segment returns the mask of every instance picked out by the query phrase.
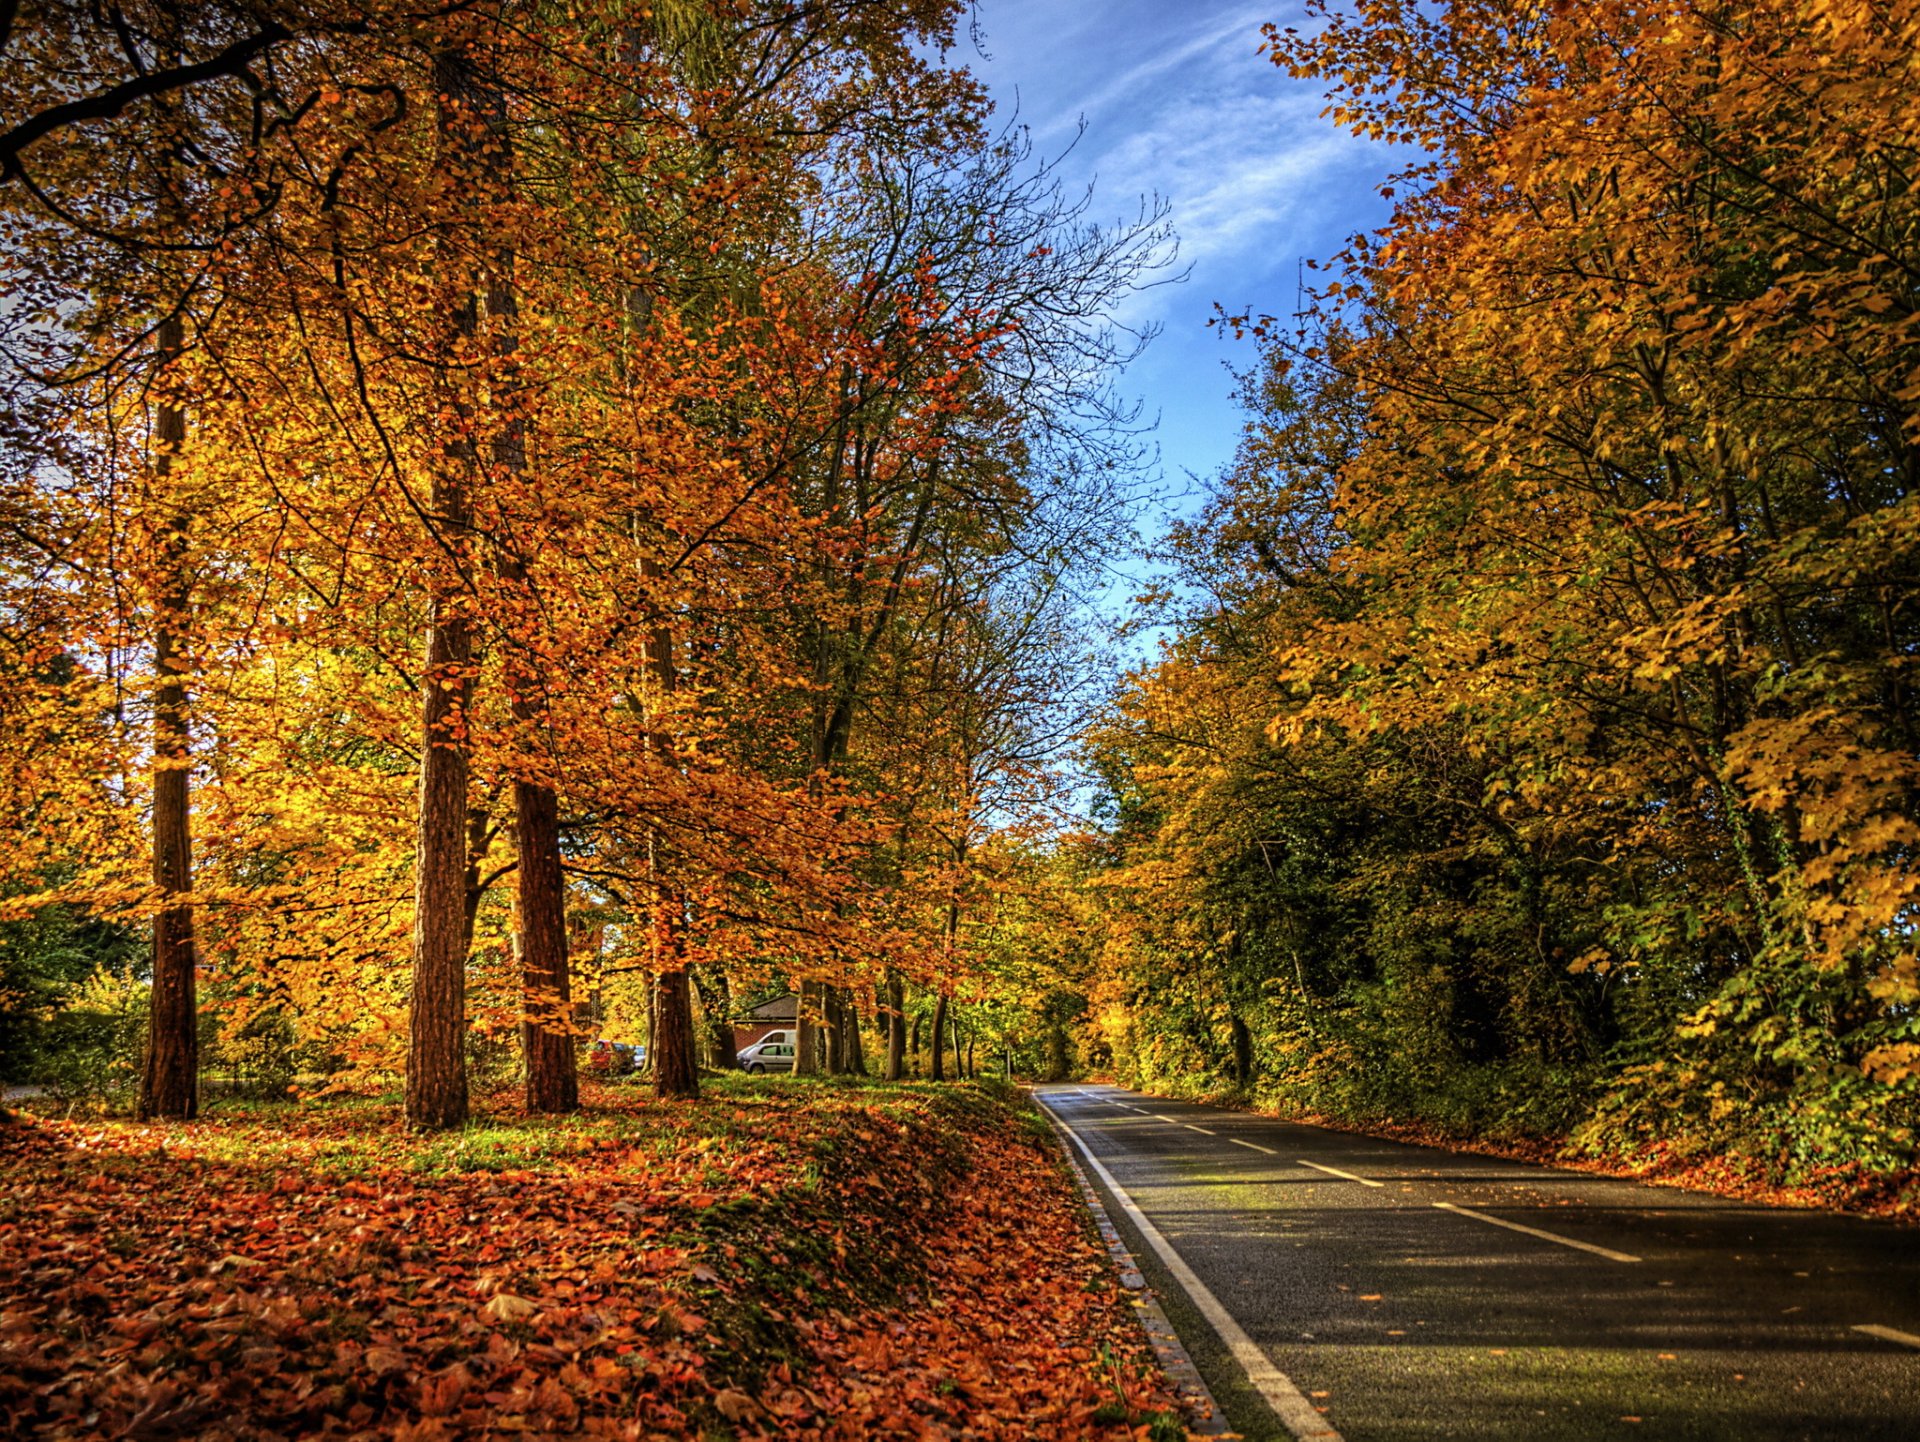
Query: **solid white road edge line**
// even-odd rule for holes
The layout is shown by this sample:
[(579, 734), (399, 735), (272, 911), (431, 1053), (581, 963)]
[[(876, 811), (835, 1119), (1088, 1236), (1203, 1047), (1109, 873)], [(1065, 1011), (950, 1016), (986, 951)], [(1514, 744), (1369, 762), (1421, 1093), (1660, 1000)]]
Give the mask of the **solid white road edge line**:
[(1624, 1263), (1636, 1263), (1642, 1260), (1639, 1256), (1628, 1254), (1496, 1217), (1447, 1202), (1434, 1202), (1432, 1206), (1503, 1228)]
[(1299, 1164), (1333, 1176), (1369, 1187), (1378, 1188), (1383, 1187), (1385, 1183), (1301, 1158)]
[(1920, 1336), (1877, 1324), (1854, 1325), (1850, 1330), (1920, 1350)]
[(1341, 1442), (1340, 1435), (1284, 1374), (1280, 1372), (1188, 1266), (1161, 1232), (1151, 1223), (1076, 1132), (1056, 1116), (1067, 1136), (1137, 1229), (1243, 1369), (1251, 1383), (1291, 1434), (1302, 1442)]
[(1228, 1138), (1235, 1144), (1269, 1155), (1277, 1155), (1276, 1150), (1256, 1143), (1239, 1138)]

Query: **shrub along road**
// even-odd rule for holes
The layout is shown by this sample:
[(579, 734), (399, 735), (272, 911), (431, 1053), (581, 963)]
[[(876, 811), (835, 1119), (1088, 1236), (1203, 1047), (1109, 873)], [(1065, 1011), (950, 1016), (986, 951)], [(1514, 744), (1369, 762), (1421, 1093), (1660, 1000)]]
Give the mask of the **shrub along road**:
[[(1891, 1223), (1815, 1212), (1782, 1211), (1601, 1177), (1339, 1133), (1105, 1087), (1041, 1087), (1039, 1097), (1104, 1170), (1103, 1191), (1119, 1188), (1191, 1273), (1183, 1289), (1121, 1205), (1115, 1215), (1234, 1424), (1251, 1437), (1437, 1438), (1910, 1439), (1920, 1435), (1920, 1232)], [(1190, 1293), (1196, 1280), (1251, 1343), (1256, 1366), (1285, 1375), (1257, 1390)]]

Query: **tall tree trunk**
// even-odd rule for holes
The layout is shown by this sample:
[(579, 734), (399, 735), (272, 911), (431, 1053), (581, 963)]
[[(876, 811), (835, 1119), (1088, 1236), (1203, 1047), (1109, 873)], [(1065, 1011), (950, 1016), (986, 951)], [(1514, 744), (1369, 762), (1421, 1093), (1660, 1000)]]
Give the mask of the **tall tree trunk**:
[[(565, 917), (566, 884), (559, 840), (557, 791), (543, 782), (524, 774), (514, 777), (517, 915), (521, 946), (522, 1027), (527, 1109), (537, 1113), (568, 1113), (578, 1109), (578, 1078), (573, 1041), (569, 951)], [(494, 352), (507, 363), (503, 376), (506, 417), (494, 443), (494, 459), (502, 473), (519, 476), (526, 466), (525, 423), (512, 399), (519, 382), (511, 367), (518, 347), (518, 311), (512, 250), (501, 251), (486, 292)], [(542, 743), (547, 710), (540, 663), (529, 656), (529, 646), (508, 641), (505, 680), (523, 754)], [(494, 569), (510, 595), (527, 588), (528, 564), (503, 535), (494, 548)], [(509, 150), (500, 159), (510, 194), (512, 157)]]
[(915, 1074), (919, 1072), (919, 1059), (922, 1047), (923, 1019), (917, 1015), (912, 1019), (909, 1046), (909, 1051)]
[(739, 1062), (732, 1022), (732, 1007), (729, 984), (725, 973), (716, 966), (696, 967), (692, 974), (706, 1024), (713, 1065), (718, 1070), (738, 1070)]
[[(468, 1116), (465, 1040), (466, 895), (469, 759), (465, 720), (472, 693), (473, 628), (463, 606), (461, 574), (468, 560), (472, 515), (466, 480), (475, 458), (471, 441), (462, 437), (447, 446), (432, 475), (428, 520), (443, 553), (429, 569), (429, 612), (423, 696), (406, 1114), (412, 1126), (445, 1129), (463, 1124)], [(483, 90), (464, 51), (442, 51), (434, 57), (434, 87), (442, 99), (437, 141), (441, 169), (455, 180), (467, 180), (482, 163), (471, 117), (496, 111), (499, 97)], [(470, 291), (457, 306), (456, 329), (471, 339), (479, 323), (476, 298)]]
[(856, 994), (851, 987), (844, 992), (844, 1016), (846, 1032), (843, 1053), (846, 1069), (850, 1074), (864, 1078), (868, 1073), (860, 1022), (860, 1010)]
[(948, 1012), (948, 996), (943, 988), (936, 996), (930, 1031), (931, 1079), (935, 1081), (944, 1080), (944, 1037)]
[(818, 1073), (817, 1045), (818, 1023), (817, 1016), (818, 996), (817, 983), (802, 980), (796, 994), (795, 1054), (794, 1073), (800, 1075), (812, 1075)]
[[(409, 1049), (406, 1084), (406, 1115), (412, 1126), (448, 1129), (465, 1123), (468, 1113), (465, 1049), (466, 882), (469, 763), (464, 720), (471, 697), (472, 631), (451, 584), (433, 581), (423, 693), (422, 754), (419, 785)], [(432, 490), (433, 511), (448, 528), (464, 527), (467, 517), (465, 491), (451, 475), (435, 474)]]
[[(658, 836), (648, 841), (654, 882), (664, 916), (663, 940), (667, 949), (655, 996), (657, 1018), (650, 1056), (655, 1070), (655, 1094), (663, 1098), (690, 1099), (698, 1096), (698, 1076), (691, 988), (683, 947), (685, 897), (677, 890), (667, 886)], [(671, 695), (677, 684), (671, 628), (663, 620), (651, 629), (642, 658), (659, 696)], [(672, 740), (649, 724), (649, 743), (672, 755)], [(649, 559), (642, 562), (642, 576), (653, 580), (663, 575), (657, 563)]]
[(520, 780), (515, 783), (517, 874), (517, 918), (520, 934), (527, 1108), (536, 1113), (566, 1113), (579, 1109), (578, 1081), (572, 1032), (572, 1008), (565, 914), (564, 876), (559, 850), (557, 797), (551, 788)]
[[(197, 1012), (194, 923), (190, 904), (172, 899), (191, 894), (190, 735), (186, 674), (191, 662), (186, 650), (191, 600), (183, 517), (167, 524), (159, 539), (160, 582), (155, 600), (154, 635), (152, 878), (162, 901), (153, 921), (152, 984), (139, 1108), (141, 1118), (191, 1118), (197, 1114)], [(162, 402), (155, 418), (153, 469), (163, 483), (187, 434), (184, 408)], [(184, 347), (184, 323), (176, 317), (163, 321), (156, 334), (157, 366), (163, 373)]]
[(904, 1075), (907, 1034), (904, 1010), (904, 985), (897, 971), (889, 968), (886, 978), (887, 1009), (886, 1014), (886, 1035), (887, 1041), (885, 1071), (885, 1080), (892, 1082), (900, 1081)]
[(825, 1024), (826, 1073), (831, 1076), (842, 1074), (846, 1069), (844, 1027), (844, 1009), (839, 987), (830, 984), (822, 986), (822, 1001)]

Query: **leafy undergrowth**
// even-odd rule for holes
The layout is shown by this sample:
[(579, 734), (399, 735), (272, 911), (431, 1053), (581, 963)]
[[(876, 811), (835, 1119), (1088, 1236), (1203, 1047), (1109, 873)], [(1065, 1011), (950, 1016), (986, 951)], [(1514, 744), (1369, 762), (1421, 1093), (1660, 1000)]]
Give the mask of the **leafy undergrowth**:
[(393, 1105), (347, 1100), (298, 1107), (220, 1107), (199, 1123), (165, 1127), (28, 1118), (0, 1129), (0, 1428), (15, 1436), (264, 1438), (324, 1435), (440, 1439), (517, 1432), (625, 1437), (761, 1438), (1178, 1437), (1173, 1399), (1112, 1283), (1043, 1131), (1013, 1095), (974, 1087), (869, 1087), (782, 1081), (716, 1084), (698, 1104), (665, 1104), (619, 1087), (592, 1087), (582, 1116), (538, 1121), (505, 1109), (459, 1134), (420, 1138), (401, 1131)]
[(1535, 1134), (1511, 1129), (1496, 1135), (1430, 1121), (1377, 1115), (1352, 1116), (1287, 1105), (1270, 1097), (1250, 1098), (1233, 1088), (1197, 1091), (1192, 1099), (1355, 1134), (1562, 1168), (1782, 1207), (1839, 1211), (1920, 1225), (1920, 1174), (1914, 1171), (1876, 1172), (1862, 1165), (1794, 1166), (1675, 1139), (1654, 1139), (1636, 1145), (1576, 1140), (1564, 1134)]

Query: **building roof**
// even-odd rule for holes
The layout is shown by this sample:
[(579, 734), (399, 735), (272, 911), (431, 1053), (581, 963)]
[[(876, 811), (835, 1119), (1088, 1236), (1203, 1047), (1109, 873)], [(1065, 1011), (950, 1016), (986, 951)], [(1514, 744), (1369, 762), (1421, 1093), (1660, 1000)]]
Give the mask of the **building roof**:
[(797, 998), (790, 992), (753, 1007), (746, 1012), (744, 1020), (755, 1023), (793, 1022), (797, 1016)]

